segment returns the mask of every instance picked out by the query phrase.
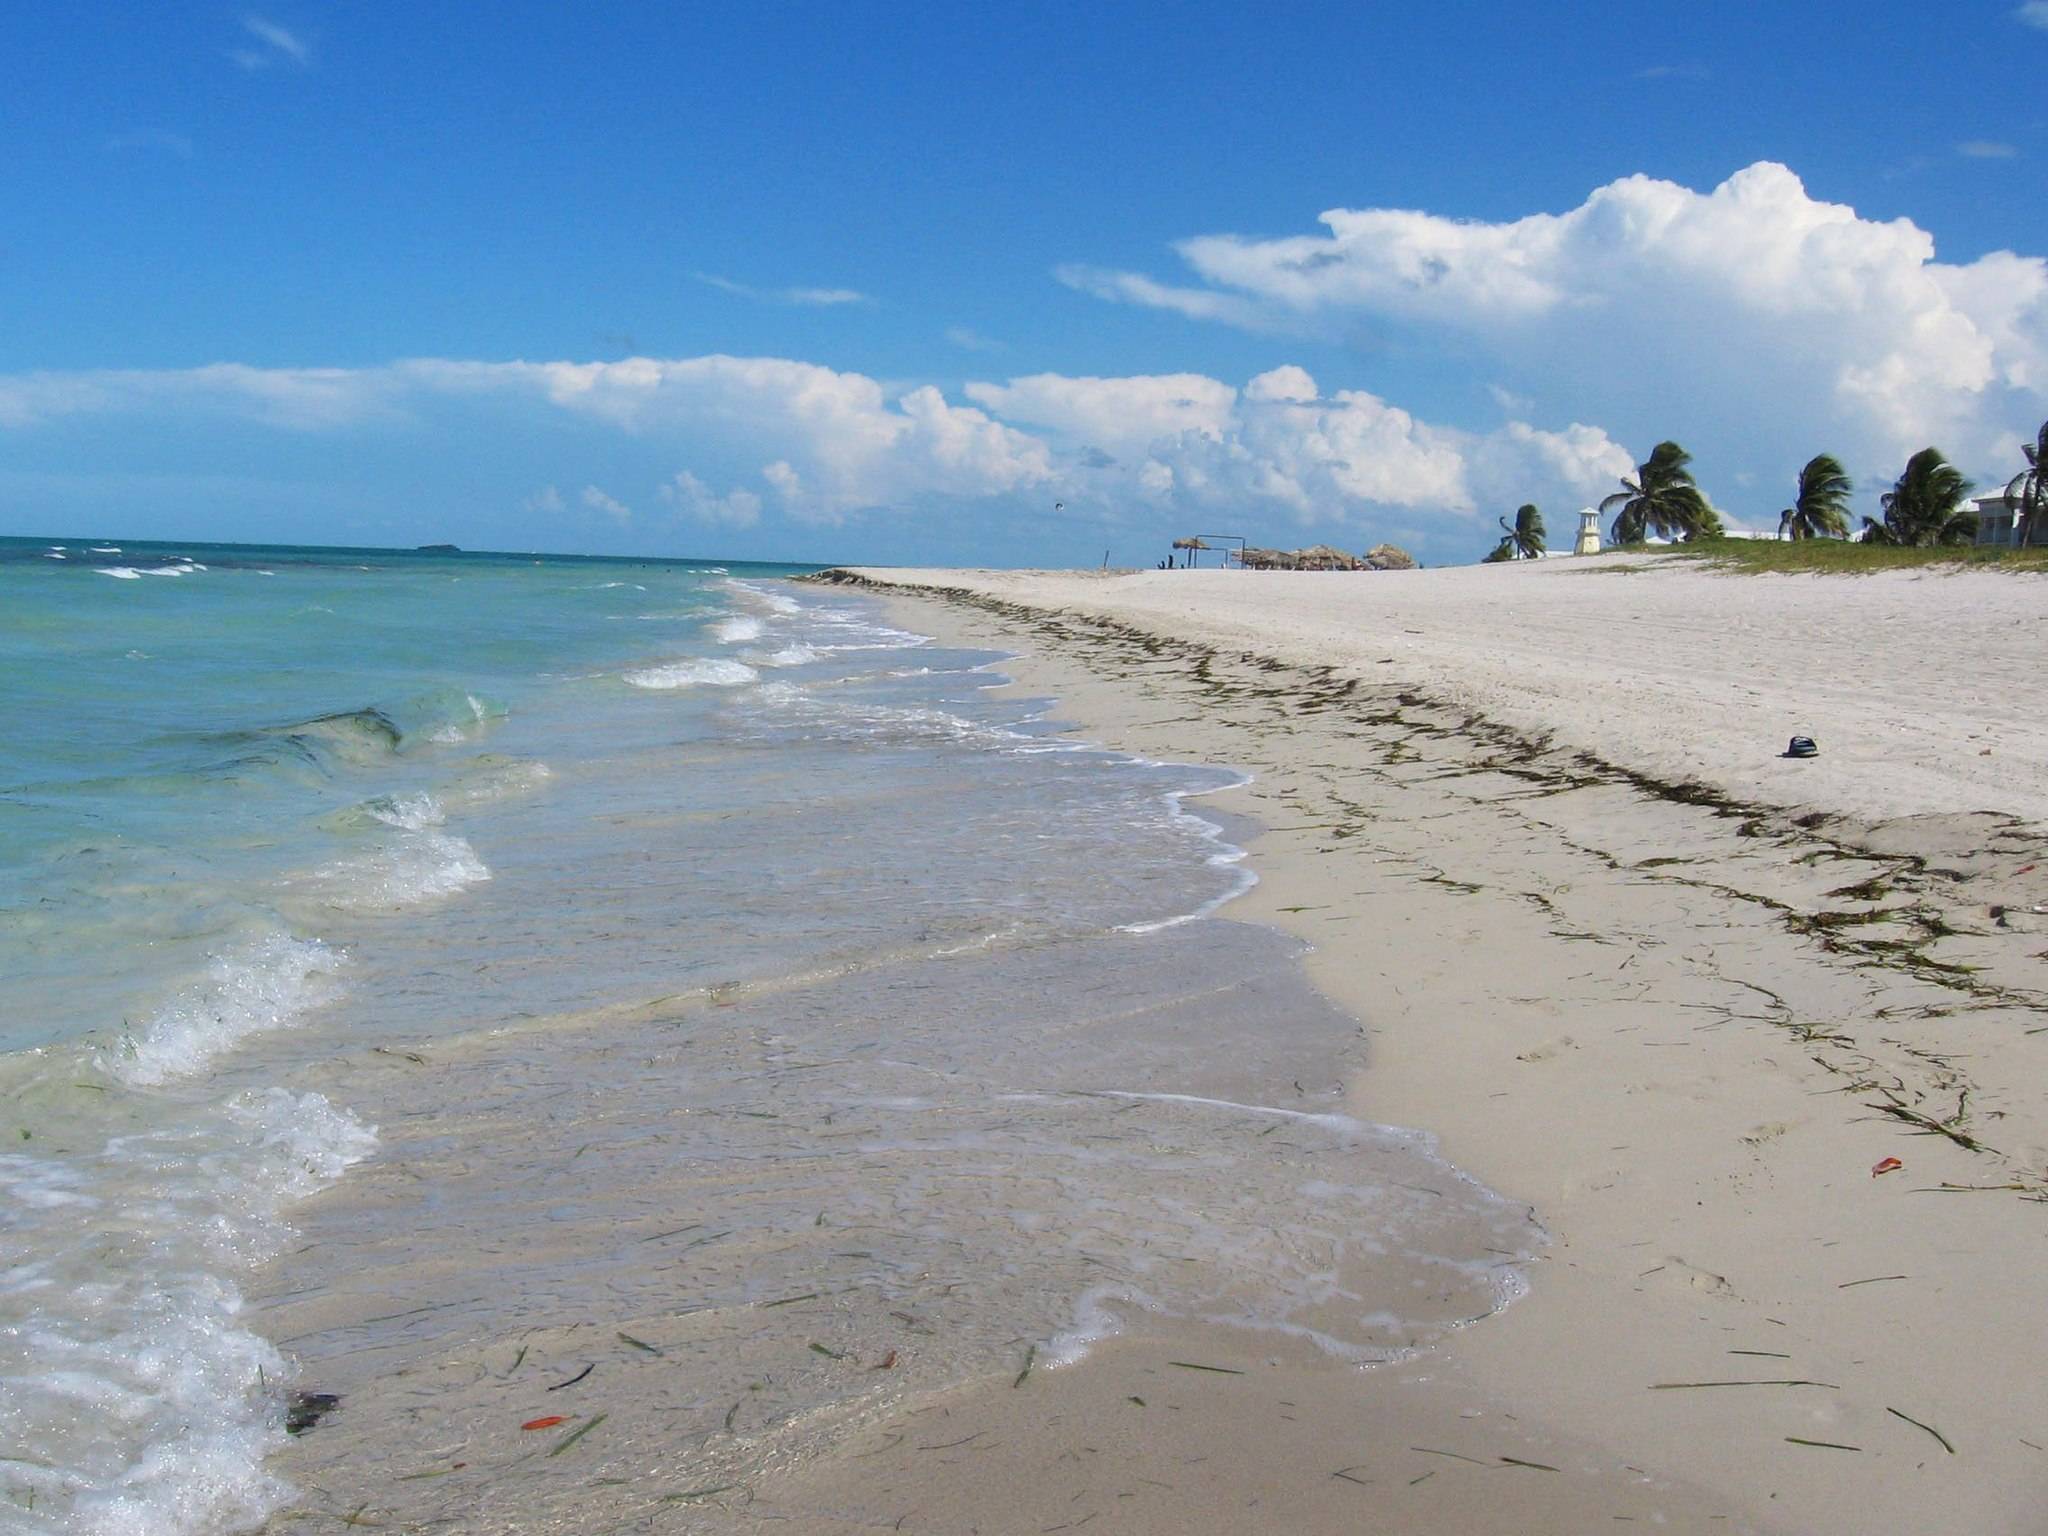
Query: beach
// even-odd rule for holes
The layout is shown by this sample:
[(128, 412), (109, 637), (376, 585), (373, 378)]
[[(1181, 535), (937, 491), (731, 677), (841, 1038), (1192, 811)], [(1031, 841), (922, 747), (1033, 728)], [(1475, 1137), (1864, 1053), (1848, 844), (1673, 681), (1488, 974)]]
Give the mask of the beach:
[[(1302, 937), (1317, 988), (1362, 1027), (1362, 1050), (1337, 1099), (1351, 1115), (1431, 1131), (1449, 1162), (1532, 1212), (1549, 1235), (1522, 1300), (1406, 1360), (1363, 1370), (1298, 1350), (1154, 1320), (1069, 1370), (937, 1397), (758, 1496), (759, 1529), (1051, 1529), (1401, 1529), (1568, 1532), (1660, 1521), (1668, 1530), (2034, 1531), (2048, 1482), (2048, 1345), (2039, 1326), (2048, 1146), (2042, 839), (2048, 741), (2030, 706), (2048, 602), (2039, 578), (1986, 573), (1760, 578), (1611, 556), (1530, 566), (1356, 575), (867, 571), (846, 574), (889, 597), (897, 623), (1019, 654), (1004, 669), (1087, 736), (1149, 757), (1230, 765), (1253, 780), (1214, 801), (1258, 820), (1248, 860), (1261, 880), (1228, 913)], [(1778, 758), (1794, 732), (1819, 742), (1817, 759)]]
[[(2029, 1530), (2042, 1484), (2043, 950), (2039, 726), (2026, 715), (2039, 580), (1995, 575), (1788, 583), (1629, 560), (1395, 574), (848, 572), (422, 552), (84, 545), (103, 565), (0, 545), (26, 728), (7, 743), (0, 952), (14, 986), (0, 1077), (17, 1136), (0, 1163), (17, 1266), (0, 1302), (9, 1527), (56, 1536), (198, 1536), (350, 1526), (473, 1533), (1425, 1529), (1442, 1532)], [(1794, 729), (1821, 742), (1814, 760), (1773, 755)]]

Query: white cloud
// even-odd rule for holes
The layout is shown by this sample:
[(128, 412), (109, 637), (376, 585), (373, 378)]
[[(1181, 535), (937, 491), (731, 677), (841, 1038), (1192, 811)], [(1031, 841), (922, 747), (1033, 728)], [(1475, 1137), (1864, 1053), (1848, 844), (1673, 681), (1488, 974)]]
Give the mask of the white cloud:
[(1008, 384), (968, 383), (967, 396), (1003, 419), (1046, 428), (1117, 456), (1142, 448), (1158, 440), (1190, 434), (1218, 437), (1231, 417), (1237, 392), (1231, 386), (1201, 375), (1185, 374), (1106, 378), (1044, 374), (1009, 380)]
[(1980, 140), (1969, 140), (1957, 144), (1956, 152), (1965, 158), (1984, 159), (2014, 159), (2019, 153), (2014, 145), (2000, 141)]
[(1303, 523), (1366, 525), (1391, 508), (1464, 521), (1497, 502), (1580, 500), (1606, 491), (1634, 460), (1599, 429), (1575, 423), (1562, 432), (1542, 431), (1519, 421), (1487, 434), (1428, 423), (1366, 391), (1338, 391), (1325, 398), (1307, 370), (1286, 364), (1251, 379), (1241, 391), (1198, 374), (1108, 378), (1042, 374), (995, 384), (969, 384), (967, 394), (1003, 417), (1044, 428), (1062, 455), (1062, 485), (1077, 485), (1098, 503), (1130, 498), (1160, 506), (1233, 510), (1253, 518), (1281, 510)]
[(953, 405), (928, 385), (892, 398), (875, 379), (794, 360), (713, 356), (672, 360), (641, 358), (589, 363), (472, 363), (430, 359), (393, 366), (406, 380), (445, 393), (507, 392), (540, 396), (565, 410), (639, 433), (688, 441), (713, 440), (737, 454), (755, 450), (767, 461), (762, 476), (785, 510), (802, 519), (824, 521), (925, 496), (998, 494), (1047, 479), (1052, 465), (1044, 444), (972, 407)]
[[(0, 426), (25, 431), (58, 417), (88, 415), (219, 416), (303, 434), (415, 426), (430, 409), (438, 432), (468, 416), (487, 434), (494, 414), (541, 409), (722, 467), (723, 489), (685, 469), (660, 486), (660, 501), (684, 517), (741, 528), (773, 510), (802, 521), (831, 522), (874, 509), (912, 510), (995, 502), (1042, 490), (1110, 516), (1122, 509), (1234, 511), (1253, 520), (1279, 513), (1306, 524), (1364, 526), (1394, 508), (1415, 519), (1464, 521), (1498, 505), (1583, 499), (1606, 490), (1632, 460), (1598, 428), (1577, 424), (1552, 432), (1517, 421), (1482, 433), (1428, 422), (1368, 391), (1323, 392), (1306, 369), (1283, 364), (1237, 386), (1200, 374), (1083, 377), (1043, 374), (966, 385), (966, 405), (927, 385), (892, 393), (873, 378), (791, 359), (711, 357), (544, 363), (417, 359), (369, 369), (258, 369), (226, 363), (193, 370), (0, 376)], [(628, 523), (630, 507), (594, 483), (574, 497), (577, 507)], [(551, 484), (526, 497), (526, 510), (560, 515), (568, 500)]]
[(712, 274), (695, 273), (696, 280), (718, 290), (759, 302), (804, 307), (828, 307), (873, 303), (868, 295), (851, 289), (816, 287), (792, 287), (776, 289), (764, 289)]
[(745, 528), (757, 522), (763, 505), (761, 496), (742, 487), (721, 495), (716, 494), (702, 481), (689, 471), (679, 471), (660, 488), (659, 494), (664, 501), (692, 518), (717, 525)]
[(311, 63), (312, 49), (303, 38), (276, 22), (255, 14), (245, 14), (242, 19), (243, 30), (258, 46), (233, 49), (228, 56), (246, 70), (257, 71), (283, 61), (303, 68)]
[(2015, 19), (2034, 27), (2048, 30), (2048, 0), (2026, 0), (2013, 13)]
[(1100, 298), (1172, 310), (1194, 319), (1215, 320), (1255, 330), (1280, 328), (1279, 319), (1269, 308), (1233, 295), (1206, 290), (1179, 288), (1163, 284), (1141, 275), (1069, 263), (1055, 269), (1055, 278), (1068, 286)]
[(2048, 261), (1999, 251), (1962, 264), (1938, 262), (1932, 237), (1907, 219), (1877, 221), (1812, 197), (1787, 167), (1763, 161), (1705, 193), (1638, 175), (1596, 189), (1578, 208), (1490, 224), (1398, 209), (1331, 210), (1320, 217), (1328, 233), (1265, 239), (1210, 234), (1175, 247), (1203, 286), (1173, 289), (1135, 275), (1092, 272), (1078, 286), (1107, 297), (1268, 330), (1293, 325), (1339, 340), (1367, 324), (1461, 335), (1490, 353), (1485, 366), (1549, 416), (1591, 416), (1640, 436), (1700, 433), (1731, 455), (1758, 450), (1794, 466), (1823, 447), (1863, 466), (1899, 464), (1910, 451), (1937, 441), (1965, 464), (2004, 462), (2013, 437), (2048, 410)]
[(71, 373), (47, 372), (0, 376), (0, 427), (21, 427), (68, 415), (161, 409), (170, 404), (188, 412), (225, 415), (279, 427), (316, 428), (344, 425), (386, 413), (395, 387), (387, 371), (332, 368), (258, 368), (243, 364), (219, 363), (183, 370), (105, 370)]
[(585, 508), (602, 514), (612, 519), (622, 527), (630, 526), (633, 516), (633, 510), (595, 485), (586, 485), (581, 493), (580, 500)]

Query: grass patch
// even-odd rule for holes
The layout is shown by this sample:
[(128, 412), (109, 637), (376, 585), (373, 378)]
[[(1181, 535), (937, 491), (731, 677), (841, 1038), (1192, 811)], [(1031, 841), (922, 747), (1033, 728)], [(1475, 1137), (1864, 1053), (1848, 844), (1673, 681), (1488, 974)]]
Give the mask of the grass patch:
[(1703, 561), (1721, 569), (1744, 573), (1811, 573), (1864, 574), (1895, 569), (1982, 567), (2011, 572), (2048, 572), (2048, 545), (2018, 549), (2000, 546), (1962, 546), (1902, 549), (1827, 538), (1791, 541), (1725, 539), (1701, 541), (1659, 551), (1675, 558)]

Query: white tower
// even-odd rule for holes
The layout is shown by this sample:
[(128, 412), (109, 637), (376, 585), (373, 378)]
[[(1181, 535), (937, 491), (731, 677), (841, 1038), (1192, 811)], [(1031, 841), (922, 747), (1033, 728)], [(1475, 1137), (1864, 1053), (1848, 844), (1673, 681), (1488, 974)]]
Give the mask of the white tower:
[(1579, 514), (1580, 524), (1573, 552), (1576, 555), (1590, 555), (1599, 553), (1601, 549), (1601, 538), (1599, 526), (1600, 512), (1593, 508), (1583, 508)]

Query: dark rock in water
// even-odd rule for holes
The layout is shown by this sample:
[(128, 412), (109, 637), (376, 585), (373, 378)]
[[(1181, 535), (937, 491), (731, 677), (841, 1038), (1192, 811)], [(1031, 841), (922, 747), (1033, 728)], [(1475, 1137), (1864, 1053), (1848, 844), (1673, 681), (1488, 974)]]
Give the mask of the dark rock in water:
[(455, 553), (460, 552), (458, 545), (445, 543), (418, 545), (415, 552), (432, 553)]
[(319, 1392), (292, 1391), (288, 1398), (285, 1425), (287, 1432), (293, 1436), (301, 1435), (313, 1428), (322, 1417), (338, 1408), (340, 1401), (339, 1395)]

